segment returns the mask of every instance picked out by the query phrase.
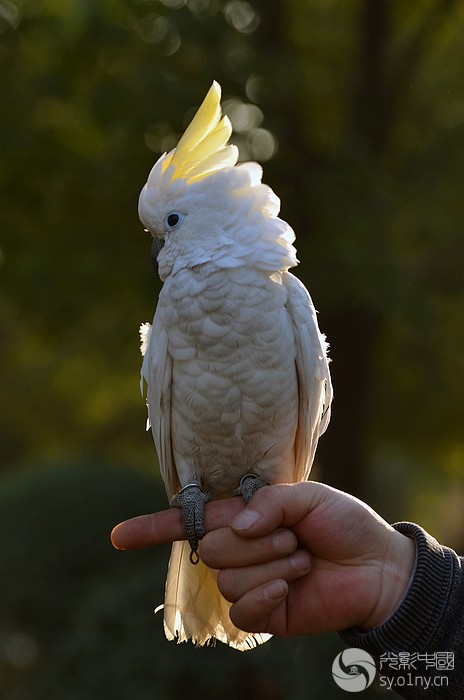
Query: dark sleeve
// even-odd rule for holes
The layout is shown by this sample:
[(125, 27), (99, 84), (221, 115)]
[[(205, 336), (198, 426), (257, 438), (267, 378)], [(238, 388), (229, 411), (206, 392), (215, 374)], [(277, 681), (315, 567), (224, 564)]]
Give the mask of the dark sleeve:
[(399, 532), (415, 540), (417, 549), (416, 567), (408, 590), (400, 605), (393, 615), (381, 625), (367, 632), (353, 628), (340, 632), (341, 639), (349, 646), (361, 648), (375, 656), (378, 668), (378, 682), (385, 687), (392, 687), (398, 695), (410, 699), (444, 700), (464, 697), (464, 561), (452, 550), (441, 545), (420, 527), (412, 523), (402, 522), (393, 526)]

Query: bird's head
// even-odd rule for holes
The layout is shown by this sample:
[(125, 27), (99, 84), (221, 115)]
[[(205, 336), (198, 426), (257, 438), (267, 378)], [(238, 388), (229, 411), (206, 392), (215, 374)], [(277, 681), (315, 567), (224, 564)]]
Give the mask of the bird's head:
[(152, 235), (152, 259), (162, 279), (181, 267), (212, 262), (224, 267), (235, 267), (245, 264), (255, 264), (271, 271), (286, 269), (297, 264), (293, 245), (294, 235), (289, 225), (277, 218), (281, 203), (269, 187), (261, 183), (262, 169), (256, 162), (237, 165), (238, 148), (228, 143), (233, 128), (227, 116), (222, 116), (220, 104), (221, 90), (219, 84), (214, 81), (202, 104), (174, 150), (158, 158), (139, 197), (139, 217), (146, 228)]

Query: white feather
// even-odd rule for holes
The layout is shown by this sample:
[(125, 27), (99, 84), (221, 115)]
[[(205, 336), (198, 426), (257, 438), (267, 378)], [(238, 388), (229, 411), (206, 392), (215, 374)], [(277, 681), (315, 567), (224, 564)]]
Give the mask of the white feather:
[(329, 421), (333, 392), (327, 357), (327, 344), (324, 337), (319, 331), (314, 307), (308, 292), (299, 279), (289, 273), (284, 273), (283, 282), (288, 291), (288, 299), (287, 304), (293, 323), (297, 348), (297, 356), (296, 360), (298, 377), (299, 403), (298, 425), (295, 443), (296, 454), (294, 480), (296, 482), (308, 479), (319, 437), (326, 429)]
[(230, 604), (220, 594), (216, 583), (217, 573), (205, 566), (201, 561), (194, 567), (189, 560), (190, 547), (186, 542), (174, 542), (169, 563), (164, 606), (164, 625), (166, 637), (179, 643), (190, 640), (198, 646), (214, 643), (216, 639), (242, 651), (248, 650), (268, 640), (271, 635), (261, 634), (251, 634), (240, 630), (231, 623), (229, 616)]
[(151, 333), (151, 328), (152, 328), (150, 323), (142, 323), (139, 330), (141, 344), (140, 349), (142, 356), (145, 356), (147, 350), (149, 345)]

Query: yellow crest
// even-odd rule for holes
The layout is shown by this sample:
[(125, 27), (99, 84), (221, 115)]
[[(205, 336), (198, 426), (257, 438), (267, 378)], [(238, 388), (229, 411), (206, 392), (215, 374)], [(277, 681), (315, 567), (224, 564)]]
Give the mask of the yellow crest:
[[(221, 94), (221, 89), (218, 83), (214, 81), (203, 102), (179, 142), (176, 148), (163, 158), (162, 167), (162, 174), (166, 173), (171, 181), (181, 178), (189, 183), (201, 180), (216, 171), (228, 167), (232, 167), (236, 164), (238, 157), (238, 149), (232, 145), (227, 145), (232, 132), (232, 126), (227, 116), (222, 117), (220, 104)], [(170, 173), (165, 172), (170, 168)]]

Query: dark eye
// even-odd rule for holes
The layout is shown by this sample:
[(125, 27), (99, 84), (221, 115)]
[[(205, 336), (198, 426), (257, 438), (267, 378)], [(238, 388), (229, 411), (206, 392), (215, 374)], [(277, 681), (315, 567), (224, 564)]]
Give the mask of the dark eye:
[(176, 213), (171, 213), (167, 218), (167, 222), (170, 227), (175, 227), (178, 223), (180, 218), (178, 214)]
[(180, 225), (184, 219), (184, 215), (176, 211), (175, 211), (168, 214), (165, 219), (165, 225), (168, 230), (174, 229)]

